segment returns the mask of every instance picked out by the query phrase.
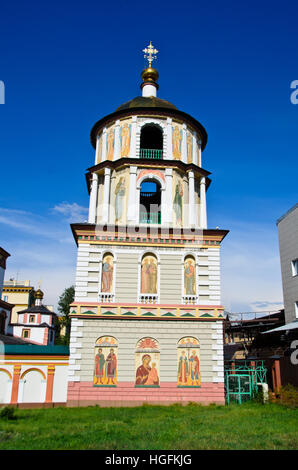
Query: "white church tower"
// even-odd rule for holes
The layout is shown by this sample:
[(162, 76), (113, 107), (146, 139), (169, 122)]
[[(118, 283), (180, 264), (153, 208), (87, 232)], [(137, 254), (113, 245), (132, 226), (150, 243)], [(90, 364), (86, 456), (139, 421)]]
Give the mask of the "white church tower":
[(141, 95), (118, 107), (115, 112), (99, 120), (91, 129), (91, 140), (95, 154), (94, 165), (89, 168), (86, 177), (90, 199), (88, 223), (72, 224), (72, 231), (78, 247), (75, 300), (71, 307), (71, 327), (68, 406), (99, 404), (126, 405), (148, 403), (167, 403), (195, 401), (205, 403), (224, 403), (223, 344), (223, 307), (220, 300), (220, 245), (228, 231), (207, 228), (206, 192), (210, 183), (209, 172), (203, 168), (202, 154), (207, 142), (207, 132), (195, 118), (178, 109), (171, 103), (157, 97), (158, 83), (158, 71), (151, 66), (158, 52), (151, 43), (143, 51), (150, 64), (142, 73)]

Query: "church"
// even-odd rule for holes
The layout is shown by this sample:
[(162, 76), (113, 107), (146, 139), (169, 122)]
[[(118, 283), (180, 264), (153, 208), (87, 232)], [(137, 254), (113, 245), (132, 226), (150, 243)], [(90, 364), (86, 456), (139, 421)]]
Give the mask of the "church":
[(96, 122), (91, 131), (91, 143), (94, 149), (94, 164), (87, 169), (86, 180), (90, 199), (88, 222), (70, 225), (78, 248), (76, 271), (75, 299), (70, 308), (71, 324), (70, 351), (68, 377), (67, 406), (132, 406), (149, 404), (225, 403), (224, 380), (223, 331), (224, 310), (220, 296), (220, 253), (221, 243), (229, 231), (207, 228), (206, 194), (211, 182), (209, 171), (203, 168), (203, 152), (207, 143), (207, 132), (201, 123), (168, 101), (157, 97), (159, 73), (152, 65), (158, 52), (151, 43), (143, 51), (149, 66), (142, 71), (141, 95), (119, 106), (115, 111)]

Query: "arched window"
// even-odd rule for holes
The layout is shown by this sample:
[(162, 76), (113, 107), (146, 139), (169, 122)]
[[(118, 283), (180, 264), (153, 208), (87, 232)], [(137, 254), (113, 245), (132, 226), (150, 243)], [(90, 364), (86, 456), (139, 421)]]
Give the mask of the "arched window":
[(155, 224), (161, 224), (161, 186), (159, 182), (150, 180), (144, 180), (141, 185), (140, 196), (140, 223)]
[(136, 347), (135, 356), (135, 387), (159, 387), (160, 383), (160, 354), (159, 345), (158, 341), (153, 338), (147, 337), (139, 340)]
[(23, 383), (23, 391), (22, 402), (27, 403), (44, 402), (45, 398), (46, 377), (43, 371), (39, 369), (32, 368), (24, 372), (20, 378), (20, 384)]
[(155, 159), (163, 159), (163, 132), (161, 128), (157, 125), (152, 124), (148, 124), (143, 126), (141, 130), (140, 143), (140, 158)]
[(198, 339), (191, 337), (184, 337), (179, 340), (177, 348), (177, 387), (200, 387), (201, 383), (200, 368), (200, 345)]
[(118, 352), (118, 343), (115, 337), (108, 336), (103, 336), (98, 338), (95, 345), (95, 352), (94, 377), (93, 382), (94, 386), (116, 387), (117, 383), (117, 374)]
[(102, 259), (101, 274), (101, 291), (100, 293), (101, 301), (112, 302), (114, 299), (114, 257), (112, 253), (108, 252), (109, 253), (105, 253)]

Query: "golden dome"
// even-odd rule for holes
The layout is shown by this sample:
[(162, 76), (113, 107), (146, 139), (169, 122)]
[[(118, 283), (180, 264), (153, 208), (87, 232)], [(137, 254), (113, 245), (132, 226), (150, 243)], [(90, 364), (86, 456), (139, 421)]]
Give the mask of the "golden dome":
[(35, 292), (35, 299), (43, 299), (44, 294), (43, 293), (40, 288)]
[(150, 66), (149, 67), (143, 70), (141, 74), (141, 79), (142, 77), (143, 82), (149, 82), (154, 83), (158, 80), (159, 76), (158, 71)]

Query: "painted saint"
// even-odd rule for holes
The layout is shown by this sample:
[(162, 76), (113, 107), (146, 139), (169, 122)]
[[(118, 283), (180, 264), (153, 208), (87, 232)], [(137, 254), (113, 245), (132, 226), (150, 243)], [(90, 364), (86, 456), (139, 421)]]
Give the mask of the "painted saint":
[(176, 215), (176, 218), (177, 224), (181, 225), (182, 221), (182, 215), (183, 189), (181, 181), (179, 181), (176, 185), (174, 200), (174, 211)]
[(149, 354), (144, 354), (142, 357), (142, 365), (141, 365), (137, 368), (136, 375), (136, 379), (135, 384), (138, 385), (147, 385), (155, 386), (159, 385), (159, 380), (158, 373), (156, 367), (156, 363), (152, 363), (152, 367), (150, 367), (151, 357)]
[(102, 150), (102, 136), (99, 137), (98, 149), (97, 160), (97, 164), (101, 162)]
[(127, 123), (122, 127), (121, 134), (121, 155), (122, 157), (127, 156), (129, 156), (130, 150), (130, 129)]
[(112, 347), (106, 359), (106, 369), (107, 385), (112, 384), (110, 385), (115, 385), (114, 381), (116, 377), (117, 361), (116, 355), (114, 350)]
[(125, 187), (125, 179), (124, 177), (120, 177), (115, 189), (115, 221), (116, 223), (120, 221), (122, 217), (125, 197), (126, 188)]
[(185, 260), (184, 265), (184, 289), (185, 295), (196, 295), (196, 291), (195, 272), (195, 262), (193, 258), (188, 256)]
[(114, 147), (114, 129), (111, 129), (108, 134), (107, 141), (107, 160), (113, 161)]
[(157, 292), (157, 261), (155, 257), (151, 256), (145, 256), (142, 262), (141, 271), (141, 293), (144, 294), (149, 294), (147, 293), (156, 294)]
[(95, 369), (94, 374), (95, 380), (95, 384), (99, 385), (99, 384), (103, 385), (103, 381), (105, 368), (105, 360), (104, 355), (102, 351), (102, 348), (99, 348), (95, 356)]
[(187, 384), (188, 370), (189, 372), (188, 360), (186, 354), (184, 350), (182, 350), (181, 353), (179, 360), (178, 369), (178, 382), (182, 384)]
[(112, 337), (100, 337), (96, 342), (95, 347), (94, 370), (94, 375), (93, 382), (94, 386), (104, 386), (115, 387), (117, 384), (117, 356), (118, 344), (116, 339)]
[(199, 380), (199, 369), (200, 363), (197, 354), (196, 350), (193, 350), (192, 353), (191, 357), (189, 358), (190, 372), (190, 376), (192, 383), (192, 385), (195, 385)]
[(109, 293), (113, 292), (113, 256), (109, 255), (105, 255), (103, 259), (102, 268), (102, 275), (101, 292), (105, 292)]
[(188, 132), (187, 139), (187, 163), (189, 164), (193, 162), (193, 142), (192, 135), (189, 133)]
[(190, 337), (183, 338), (178, 342), (177, 355), (177, 385), (180, 387), (200, 387), (201, 383), (200, 370), (200, 347), (199, 342), (196, 338)]
[(173, 138), (172, 136), (173, 144), (173, 158), (176, 159), (181, 159), (181, 133), (178, 126), (175, 126), (174, 130), (173, 131)]

